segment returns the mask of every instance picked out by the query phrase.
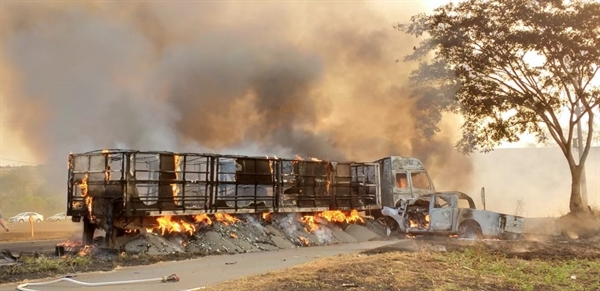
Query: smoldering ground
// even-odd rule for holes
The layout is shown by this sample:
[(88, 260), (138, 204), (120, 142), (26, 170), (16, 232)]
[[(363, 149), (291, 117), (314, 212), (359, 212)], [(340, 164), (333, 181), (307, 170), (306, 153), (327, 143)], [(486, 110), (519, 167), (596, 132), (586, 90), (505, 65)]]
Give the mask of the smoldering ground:
[[(7, 129), (43, 163), (63, 165), (68, 153), (106, 148), (125, 147), (139, 149), (189, 151), (213, 151), (226, 153), (312, 156), (325, 159), (372, 160), (389, 155), (418, 156), (430, 169), (438, 187), (451, 188), (467, 184), (471, 166), (467, 158), (459, 155), (453, 150), (453, 140), (442, 134), (426, 141), (414, 127), (414, 101), (409, 98), (408, 75), (412, 69), (411, 64), (396, 61), (411, 51), (417, 40), (394, 30), (392, 25), (426, 9), (416, 2), (324, 2), (224, 2), (149, 2), (143, 3), (99, 2), (2, 3), (2, 70), (3, 128)], [(449, 170), (462, 172), (461, 179), (436, 179)]]

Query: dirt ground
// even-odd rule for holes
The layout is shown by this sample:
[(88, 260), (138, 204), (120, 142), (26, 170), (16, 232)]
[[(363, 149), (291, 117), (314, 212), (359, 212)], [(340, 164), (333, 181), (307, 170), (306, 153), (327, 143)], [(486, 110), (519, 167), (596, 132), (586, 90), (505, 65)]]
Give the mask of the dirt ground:
[(74, 223), (70, 221), (63, 221), (59, 222), (45, 222), (33, 223), (33, 238), (31, 232), (31, 223), (9, 223), (8, 226), (10, 230), (9, 232), (0, 231), (0, 243), (5, 242), (16, 242), (31, 241), (57, 239), (68, 239), (74, 236), (78, 236), (81, 237), (81, 223)]
[(320, 259), (288, 269), (247, 277), (210, 286), (205, 290), (304, 290), (533, 290), (600, 290), (600, 239), (592, 240), (567, 240), (544, 237), (530, 237), (524, 241), (466, 241), (454, 239), (428, 238), (418, 238), (402, 240), (397, 243), (358, 253)]

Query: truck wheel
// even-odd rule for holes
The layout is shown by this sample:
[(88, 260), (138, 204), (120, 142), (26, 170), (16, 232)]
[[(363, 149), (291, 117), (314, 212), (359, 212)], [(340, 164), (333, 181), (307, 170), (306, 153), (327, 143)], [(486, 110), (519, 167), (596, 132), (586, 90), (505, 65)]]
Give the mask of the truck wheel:
[(463, 222), (459, 225), (458, 232), (459, 238), (476, 239), (481, 239), (482, 237), (482, 232), (481, 228), (477, 222), (470, 220), (468, 220)]
[(19, 223), (24, 223), (24, 221), (25, 220), (21, 219), (20, 218)]

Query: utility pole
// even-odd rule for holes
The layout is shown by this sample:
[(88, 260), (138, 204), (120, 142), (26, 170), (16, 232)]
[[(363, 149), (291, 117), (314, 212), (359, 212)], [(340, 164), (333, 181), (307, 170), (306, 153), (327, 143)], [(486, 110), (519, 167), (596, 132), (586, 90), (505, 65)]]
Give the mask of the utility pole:
[[(582, 202), (585, 209), (587, 209), (588, 205), (587, 186), (586, 180), (585, 165), (582, 168), (580, 183), (580, 186), (582, 198)], [(577, 123), (577, 147), (579, 159), (579, 164), (581, 164), (581, 158), (583, 154), (583, 137), (581, 123), (581, 119), (579, 119)], [(579, 116), (581, 112), (581, 107), (579, 102), (576, 107), (576, 116), (580, 117)], [(590, 130), (592, 129), (587, 129)]]

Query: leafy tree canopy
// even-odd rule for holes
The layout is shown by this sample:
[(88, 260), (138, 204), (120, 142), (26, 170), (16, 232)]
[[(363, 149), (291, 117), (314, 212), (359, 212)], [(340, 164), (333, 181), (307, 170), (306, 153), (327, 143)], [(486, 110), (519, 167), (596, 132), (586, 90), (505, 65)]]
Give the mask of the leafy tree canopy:
[[(600, 2), (579, 0), (568, 1), (556, 0), (469, 0), (455, 4), (450, 4), (437, 8), (432, 15), (421, 14), (412, 17), (408, 24), (398, 25), (398, 29), (418, 37), (428, 35), (406, 60), (411, 61), (421, 61), (419, 68), (412, 72), (411, 79), (415, 86), (415, 96), (420, 110), (420, 127), (428, 137), (439, 130), (437, 126), (444, 111), (458, 113), (464, 117), (462, 137), (456, 147), (464, 153), (479, 151), (486, 152), (503, 142), (516, 142), (523, 133), (534, 133), (542, 141), (549, 136), (559, 145), (569, 163), (573, 180), (571, 211), (577, 211), (583, 209), (579, 192), (579, 178), (592, 141), (594, 114), (598, 113), (600, 103)], [(580, 159), (572, 154), (576, 125), (580, 120), (585, 127), (584, 148)]]

